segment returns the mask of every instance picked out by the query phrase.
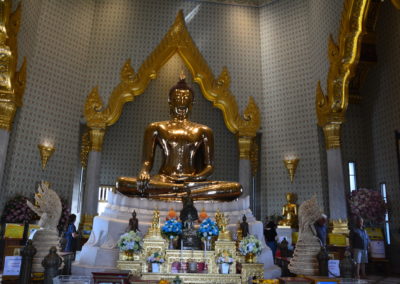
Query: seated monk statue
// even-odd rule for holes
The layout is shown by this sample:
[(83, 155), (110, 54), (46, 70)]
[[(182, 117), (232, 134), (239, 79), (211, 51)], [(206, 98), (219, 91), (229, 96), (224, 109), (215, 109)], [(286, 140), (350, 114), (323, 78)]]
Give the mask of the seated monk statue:
[(283, 219), (279, 221), (278, 225), (283, 226), (289, 226), (293, 228), (297, 227), (298, 225), (298, 207), (296, 203), (295, 202), (297, 201), (297, 197), (295, 193), (286, 193), (287, 204), (283, 205), (282, 211)]
[[(167, 121), (155, 122), (147, 126), (144, 136), (142, 166), (137, 178), (131, 177), (119, 177), (115, 188), (123, 194), (129, 196), (145, 197), (163, 200), (180, 200), (190, 192), (192, 200), (218, 200), (225, 201), (234, 200), (242, 194), (242, 186), (235, 182), (214, 181), (206, 180), (213, 173), (213, 153), (214, 149), (213, 132), (209, 127), (189, 121), (189, 117), (194, 99), (194, 92), (186, 83), (183, 77), (169, 92), (169, 103), (171, 119)], [(162, 165), (157, 175), (151, 176), (150, 172), (153, 166), (155, 151), (158, 145), (162, 150)]]

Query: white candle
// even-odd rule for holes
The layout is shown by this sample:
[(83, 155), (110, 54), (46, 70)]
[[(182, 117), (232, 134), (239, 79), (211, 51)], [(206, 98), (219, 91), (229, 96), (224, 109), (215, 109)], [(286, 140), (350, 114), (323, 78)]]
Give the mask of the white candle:
[(206, 258), (206, 240), (204, 237), (204, 258)]

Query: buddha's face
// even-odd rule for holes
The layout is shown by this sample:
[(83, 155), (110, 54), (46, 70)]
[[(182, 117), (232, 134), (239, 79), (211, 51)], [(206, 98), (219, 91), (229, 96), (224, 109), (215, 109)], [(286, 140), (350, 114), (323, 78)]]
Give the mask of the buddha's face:
[(193, 96), (190, 90), (175, 89), (171, 95), (170, 96), (169, 100), (170, 112), (172, 117), (181, 120), (188, 118), (189, 115), (192, 107), (193, 100)]

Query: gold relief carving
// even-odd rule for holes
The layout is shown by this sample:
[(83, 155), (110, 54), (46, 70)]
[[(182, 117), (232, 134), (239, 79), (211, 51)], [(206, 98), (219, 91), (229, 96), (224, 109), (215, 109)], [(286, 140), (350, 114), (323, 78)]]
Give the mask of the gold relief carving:
[(82, 135), (81, 139), (80, 154), (80, 159), (82, 167), (85, 168), (87, 167), (88, 159), (88, 155), (91, 148), (90, 141), (90, 135), (89, 131), (85, 131)]
[(21, 7), (20, 3), (16, 10), (11, 14), (11, 0), (5, 0), (0, 2), (0, 128), (10, 131), (12, 127), (13, 120), (18, 107), (22, 106), (22, 99), (25, 88), (26, 76), (26, 60), (24, 59), (19, 71), (17, 71), (18, 54), (17, 51), (17, 35), (20, 25)]
[(255, 138), (251, 137), (239, 136), (238, 139), (239, 151), (239, 155), (240, 159), (245, 159), (249, 160), (250, 158), (250, 154), (252, 149), (253, 143), (253, 139)]
[[(321, 87), (320, 82), (318, 82), (316, 96), (316, 110), (319, 126), (324, 128), (328, 125), (328, 128), (335, 127), (340, 132), (341, 125), (345, 120), (345, 114), (348, 106), (349, 96), (348, 86), (351, 79), (354, 75), (359, 59), (361, 44), (361, 39), (365, 32), (365, 23), (370, 3), (370, 0), (345, 0), (341, 21), (338, 45), (334, 41), (332, 35), (329, 37), (328, 51), (330, 65), (327, 82), (327, 95), (325, 96)], [(326, 144), (326, 149), (336, 148), (340, 147), (340, 133), (338, 138), (325, 137), (326, 141), (331, 140), (337, 141), (336, 143)], [(324, 132), (325, 135), (333, 132)]]
[(400, 10), (400, 0), (391, 0), (392, 3), (396, 9)]
[[(259, 110), (253, 98), (250, 97), (248, 105), (242, 117), (240, 114), (236, 101), (229, 88), (230, 82), (230, 78), (228, 70), (225, 67), (218, 78), (215, 78), (207, 63), (196, 46), (187, 29), (184, 19), (183, 12), (179, 11), (175, 21), (159, 44), (146, 59), (136, 74), (128, 59), (121, 70), (121, 81), (114, 89), (109, 99), (107, 107), (103, 109), (103, 105), (96, 87), (88, 96), (85, 107), (85, 117), (90, 128), (94, 127), (103, 128), (112, 125), (118, 120), (122, 113), (123, 105), (127, 102), (133, 101), (134, 97), (143, 93), (151, 80), (156, 78), (159, 70), (174, 54), (178, 53), (192, 74), (194, 81), (198, 83), (203, 94), (206, 99), (213, 103), (213, 105), (222, 111), (227, 129), (238, 136), (255, 137), (256, 133), (260, 126), (260, 117)], [(249, 155), (243, 155), (244, 159), (249, 159)], [(243, 145), (239, 143), (239, 149)], [(245, 152), (249, 150), (242, 150)]]

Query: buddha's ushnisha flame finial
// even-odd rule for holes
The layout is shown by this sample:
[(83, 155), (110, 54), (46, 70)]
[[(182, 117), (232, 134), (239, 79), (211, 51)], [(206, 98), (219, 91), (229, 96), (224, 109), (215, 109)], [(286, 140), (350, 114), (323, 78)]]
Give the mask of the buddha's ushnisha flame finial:
[(186, 75), (185, 75), (183, 70), (181, 70), (179, 78), (181, 79), (179, 80), (184, 80), (186, 77)]

